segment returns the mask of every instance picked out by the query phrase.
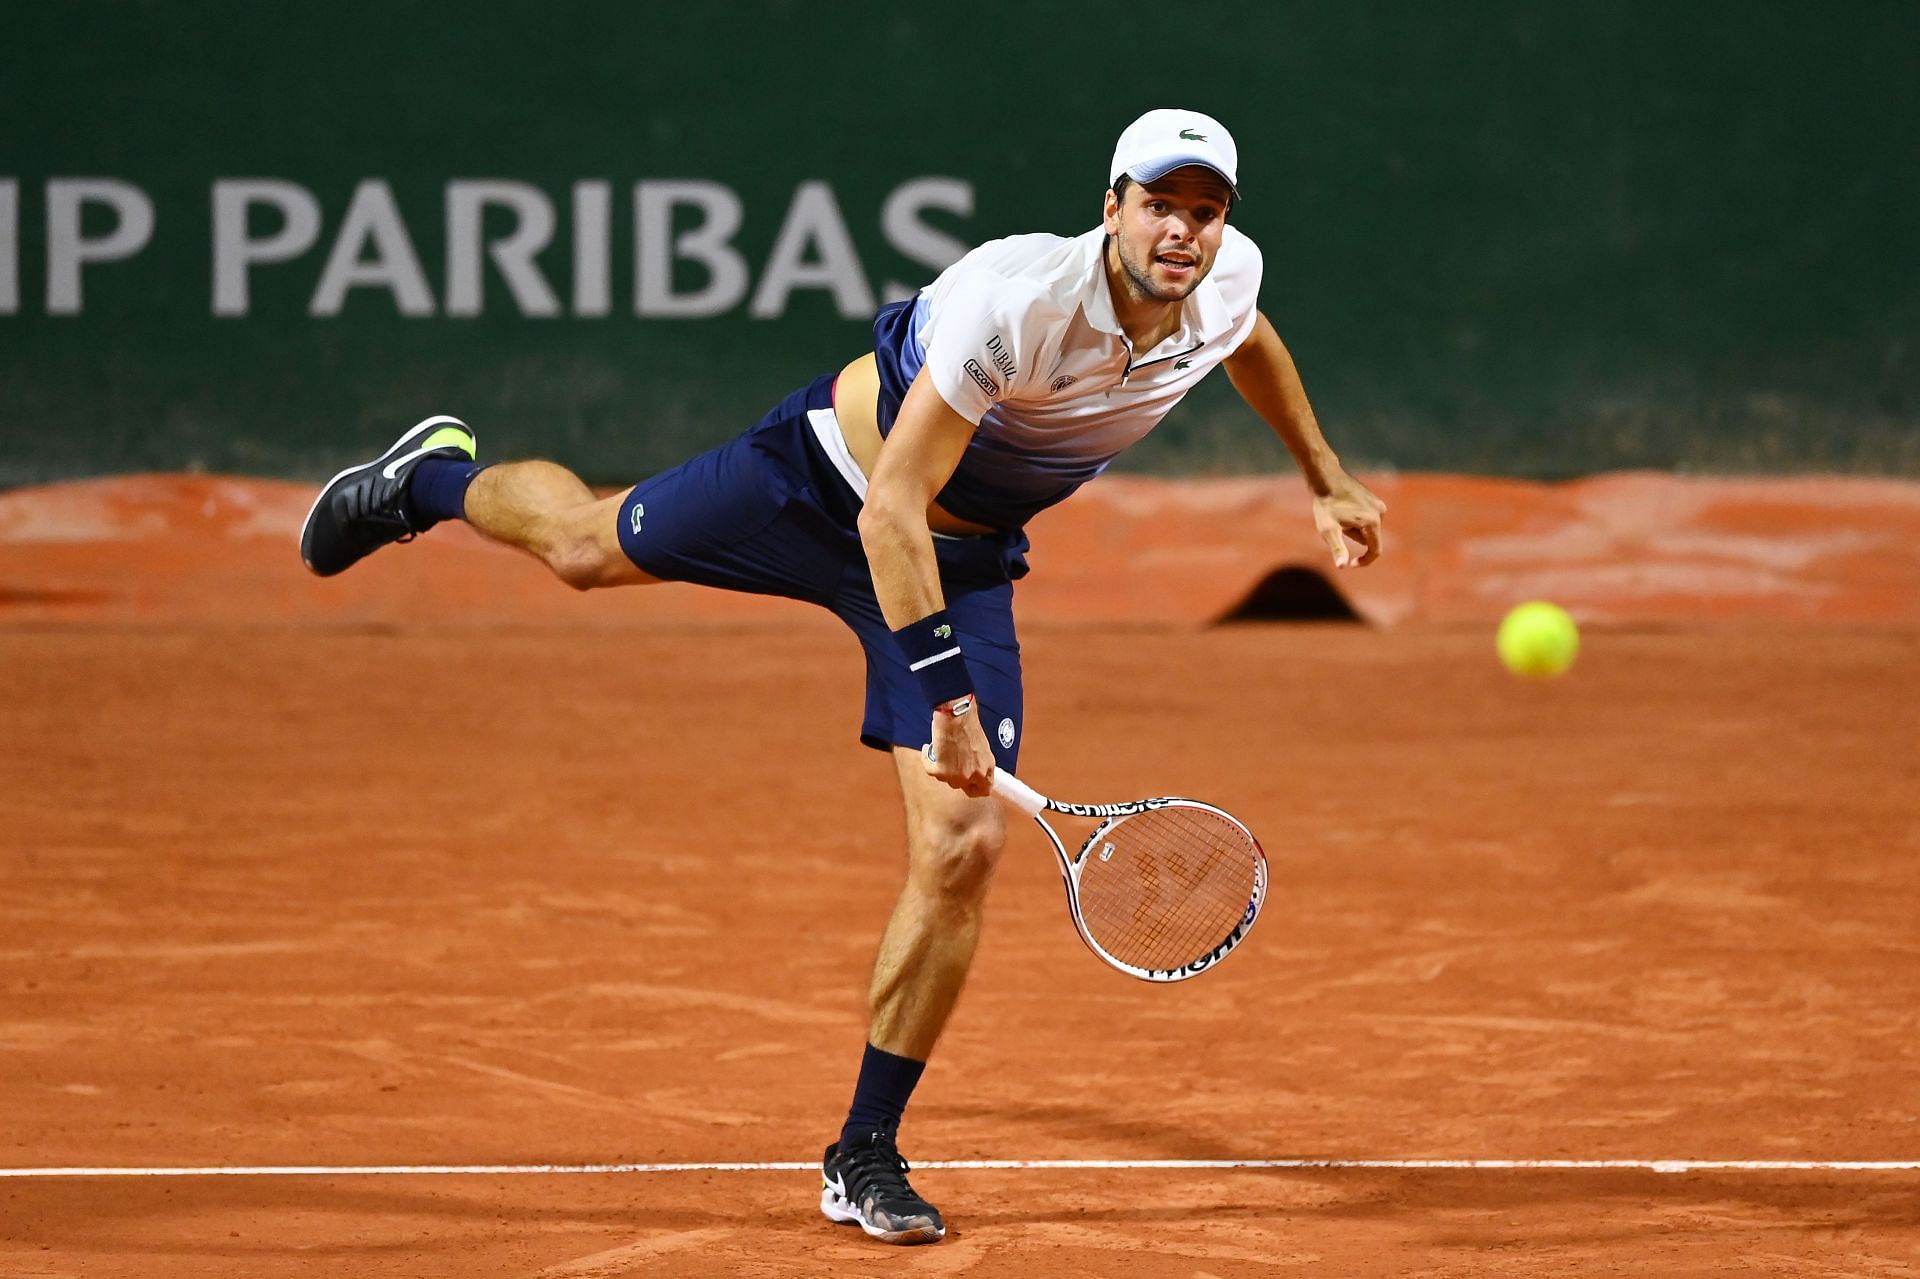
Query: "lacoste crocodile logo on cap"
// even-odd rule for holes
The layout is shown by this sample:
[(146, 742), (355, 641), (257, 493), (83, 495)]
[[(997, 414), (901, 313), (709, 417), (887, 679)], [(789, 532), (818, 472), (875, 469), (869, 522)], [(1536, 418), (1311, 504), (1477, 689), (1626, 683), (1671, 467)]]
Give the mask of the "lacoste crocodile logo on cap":
[(1178, 137), (1184, 140), (1195, 141), (1207, 141), (1207, 136), (1189, 129), (1183, 129), (1179, 132)]

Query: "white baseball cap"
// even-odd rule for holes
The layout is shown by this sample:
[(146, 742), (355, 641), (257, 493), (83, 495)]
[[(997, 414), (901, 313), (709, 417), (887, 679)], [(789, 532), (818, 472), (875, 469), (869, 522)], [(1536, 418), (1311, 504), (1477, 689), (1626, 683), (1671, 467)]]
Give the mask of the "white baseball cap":
[(1110, 168), (1110, 185), (1124, 174), (1141, 183), (1152, 182), (1181, 167), (1198, 164), (1217, 172), (1228, 184), (1237, 199), (1237, 148), (1230, 133), (1216, 119), (1197, 111), (1165, 108), (1148, 111), (1127, 127), (1119, 139)]

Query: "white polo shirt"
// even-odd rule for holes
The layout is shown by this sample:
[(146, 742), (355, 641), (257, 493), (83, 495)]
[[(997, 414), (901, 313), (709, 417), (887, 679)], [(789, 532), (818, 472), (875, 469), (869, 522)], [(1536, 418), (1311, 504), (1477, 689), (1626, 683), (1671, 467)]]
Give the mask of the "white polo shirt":
[(914, 300), (912, 324), (895, 326), (897, 365), (904, 385), (923, 366), (946, 403), (978, 428), (939, 502), (955, 515), (999, 528), (1016, 527), (1100, 473), (1123, 450), (1143, 437), (1206, 375), (1249, 336), (1255, 324), (1263, 258), (1251, 238), (1228, 225), (1211, 271), (1182, 304), (1179, 329), (1152, 350), (1134, 351), (1116, 319), (1102, 259), (1104, 235), (1099, 228), (1072, 239), (1046, 234), (1023, 235), (984, 243), (947, 269)]

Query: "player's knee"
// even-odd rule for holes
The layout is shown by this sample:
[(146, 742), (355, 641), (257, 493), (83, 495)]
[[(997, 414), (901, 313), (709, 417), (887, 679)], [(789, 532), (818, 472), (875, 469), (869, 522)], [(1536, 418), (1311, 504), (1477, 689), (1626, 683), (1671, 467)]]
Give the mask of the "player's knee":
[(963, 800), (921, 817), (914, 832), (910, 876), (924, 892), (944, 902), (964, 906), (976, 904), (984, 895), (1006, 840), (1006, 823), (997, 804)]
[(606, 552), (595, 538), (567, 532), (557, 537), (545, 547), (543, 557), (550, 568), (563, 582), (577, 590), (584, 591), (607, 584), (613, 580), (613, 574), (606, 560)]

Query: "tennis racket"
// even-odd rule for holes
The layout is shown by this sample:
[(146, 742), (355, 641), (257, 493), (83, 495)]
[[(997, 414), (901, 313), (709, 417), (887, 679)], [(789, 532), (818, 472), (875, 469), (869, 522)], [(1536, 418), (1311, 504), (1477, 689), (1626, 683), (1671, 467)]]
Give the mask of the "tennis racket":
[[(1267, 890), (1267, 861), (1259, 842), (1246, 826), (1222, 809), (1194, 800), (1166, 796), (1125, 803), (1089, 805), (1065, 803), (1045, 797), (1004, 769), (994, 770), (992, 791), (1009, 805), (1033, 817), (1055, 849), (1076, 931), (1095, 955), (1119, 971), (1153, 983), (1184, 981), (1212, 968), (1244, 940), (1257, 918)], [(1100, 823), (1073, 857), (1046, 813), (1093, 819)]]

